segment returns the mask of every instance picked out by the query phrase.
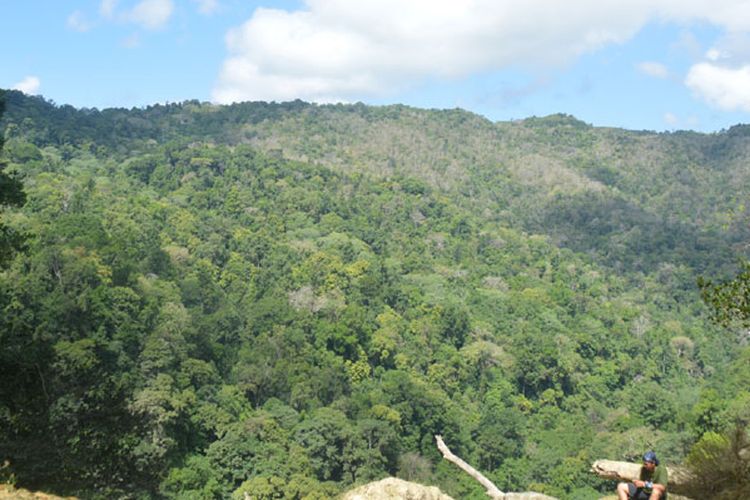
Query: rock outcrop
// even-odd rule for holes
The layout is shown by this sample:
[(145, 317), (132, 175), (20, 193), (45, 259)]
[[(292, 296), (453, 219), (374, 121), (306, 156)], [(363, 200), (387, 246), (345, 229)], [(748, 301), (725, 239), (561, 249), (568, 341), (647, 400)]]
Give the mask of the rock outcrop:
[(61, 497), (41, 492), (34, 492), (21, 488), (17, 488), (7, 484), (0, 484), (0, 500), (78, 500), (74, 497)]
[(378, 481), (367, 484), (346, 493), (341, 498), (341, 500), (453, 500), (451, 497), (445, 494), (439, 489), (433, 486), (425, 486), (418, 484), (391, 477)]
[[(443, 492), (439, 488), (432, 486), (425, 486), (391, 477), (382, 480), (370, 483), (345, 493), (340, 500), (454, 500)], [(548, 496), (532, 492), (506, 493), (501, 498), (505, 500), (555, 500)]]

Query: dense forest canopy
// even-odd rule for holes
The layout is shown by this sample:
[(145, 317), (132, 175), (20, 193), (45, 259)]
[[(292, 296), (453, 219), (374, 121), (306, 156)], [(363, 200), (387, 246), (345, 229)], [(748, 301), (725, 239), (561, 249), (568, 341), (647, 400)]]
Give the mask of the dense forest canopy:
[(637, 459), (645, 448), (656, 448), (665, 463), (682, 463), (698, 440), (727, 432), (750, 413), (748, 329), (742, 321), (716, 321), (722, 307), (707, 308), (701, 296), (700, 277), (709, 306), (733, 301), (718, 295), (740, 274), (750, 238), (746, 202), (750, 180), (750, 129), (743, 125), (715, 134), (637, 132), (593, 127), (564, 114), (497, 124), (462, 110), (422, 110), (403, 106), (317, 105), (301, 102), (216, 105), (194, 101), (135, 109), (78, 109), (7, 91), (2, 175), (21, 179), (25, 198), (3, 207), (1, 223), (24, 239), (0, 272), (0, 460), (8, 460), (0, 475), (21, 485), (92, 497), (224, 498), (250, 491), (258, 498), (329, 498), (352, 485), (391, 475), (437, 485), (456, 498), (483, 498), (482, 489), (441, 459), (432, 436), (442, 433), (452, 450), (480, 468), (503, 490), (535, 490), (562, 498), (593, 498), (614, 486), (587, 473), (594, 458)]

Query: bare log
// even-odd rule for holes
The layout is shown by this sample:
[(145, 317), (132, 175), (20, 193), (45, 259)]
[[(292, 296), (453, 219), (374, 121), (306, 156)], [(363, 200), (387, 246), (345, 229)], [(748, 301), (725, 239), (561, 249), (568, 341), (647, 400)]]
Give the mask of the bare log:
[(639, 478), (641, 469), (641, 464), (608, 460), (597, 460), (592, 464), (591, 471), (600, 477), (606, 479), (621, 481), (631, 481)]
[[(631, 481), (639, 478), (642, 465), (638, 463), (625, 462), (608, 460), (597, 460), (592, 464), (591, 471), (600, 477), (617, 481)], [(670, 494), (681, 495), (690, 495), (690, 482), (692, 477), (686, 468), (677, 466), (667, 466), (669, 480), (668, 491)]]
[(436, 435), (435, 438), (436, 439), (438, 448), (445, 459), (453, 463), (480, 483), (485, 488), (486, 492), (490, 498), (501, 500), (505, 500), (505, 493), (500, 490), (488, 479), (486, 477), (460, 458), (452, 453), (445, 443), (440, 435)]
[(459, 457), (453, 454), (444, 442), (440, 435), (436, 435), (435, 438), (439, 449), (445, 459), (453, 463), (480, 483), (485, 489), (488, 496), (493, 499), (498, 500), (555, 500), (554, 498), (538, 493), (533, 492), (515, 493), (505, 493), (498, 489), (490, 480)]

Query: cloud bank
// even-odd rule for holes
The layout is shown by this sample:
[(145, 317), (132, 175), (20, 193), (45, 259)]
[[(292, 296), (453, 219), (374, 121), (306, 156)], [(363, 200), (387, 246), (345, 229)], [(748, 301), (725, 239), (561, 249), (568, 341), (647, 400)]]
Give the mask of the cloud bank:
[[(213, 91), (213, 100), (223, 103), (245, 100), (284, 100), (298, 98), (320, 102), (345, 101), (392, 94), (431, 79), (461, 78), (473, 73), (494, 71), (510, 67), (556, 68), (609, 44), (624, 43), (649, 22), (708, 22), (731, 34), (750, 31), (750, 3), (737, 0), (716, 0), (710, 3), (696, 0), (571, 0), (564, 2), (549, 0), (527, 0), (523, 2), (507, 0), (306, 0), (303, 9), (291, 11), (260, 8), (243, 24), (231, 30), (226, 37), (227, 55)], [(640, 68), (653, 76), (665, 77), (667, 68), (651, 64)], [(694, 86), (695, 94), (714, 103), (702, 90), (703, 86)], [(703, 74), (702, 78), (728, 78), (732, 75)]]

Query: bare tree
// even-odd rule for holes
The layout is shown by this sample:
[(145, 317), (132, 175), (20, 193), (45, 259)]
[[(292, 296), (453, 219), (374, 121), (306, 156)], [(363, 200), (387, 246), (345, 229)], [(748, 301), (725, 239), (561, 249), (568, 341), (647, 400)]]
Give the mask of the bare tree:
[(512, 493), (505, 493), (498, 489), (490, 480), (459, 457), (453, 454), (444, 442), (440, 435), (435, 436), (438, 448), (445, 459), (453, 463), (480, 483), (485, 489), (488, 496), (493, 499), (498, 500), (556, 500), (552, 497), (534, 492)]

